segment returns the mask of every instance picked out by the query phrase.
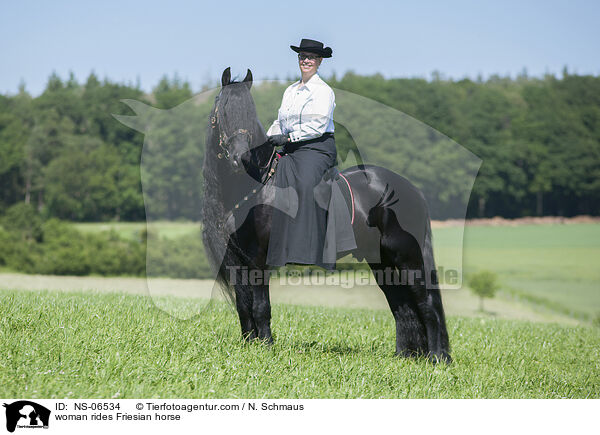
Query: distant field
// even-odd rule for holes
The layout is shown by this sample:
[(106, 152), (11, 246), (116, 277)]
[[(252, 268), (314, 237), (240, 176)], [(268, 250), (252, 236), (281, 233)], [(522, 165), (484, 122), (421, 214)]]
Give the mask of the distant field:
[[(281, 304), (274, 306), (272, 323), (276, 342), (272, 348), (241, 343), (238, 319), (230, 308), (217, 302), (192, 320), (183, 321), (157, 310), (150, 299), (139, 295), (34, 291), (0, 291), (0, 396), (28, 398), (327, 398), (600, 398), (600, 332), (597, 328), (505, 320), (450, 317), (448, 323), (454, 361), (451, 365), (433, 365), (423, 360), (408, 360), (394, 357), (394, 328), (390, 313), (380, 310), (289, 306)], [(161, 304), (176, 312), (196, 305), (200, 309), (205, 302), (199, 299), (161, 297)]]
[(489, 269), (499, 274), (503, 285), (517, 293), (521, 293), (575, 315), (582, 314), (589, 316), (600, 314), (600, 224), (577, 224), (559, 225), (527, 225), (511, 227), (469, 227), (465, 228), (464, 259), (466, 273), (481, 269)]
[(147, 229), (157, 234), (161, 237), (172, 239), (183, 236), (201, 228), (201, 224), (190, 222), (182, 222), (160, 221), (147, 224), (144, 222), (121, 222), (99, 223), (74, 223), (73, 226), (83, 232), (93, 232), (113, 230), (123, 238), (131, 239), (135, 239), (139, 238), (143, 230)]
[[(0, 273), (0, 289), (29, 290), (56, 290), (72, 292), (87, 291), (114, 292), (150, 296), (157, 307), (168, 313), (183, 318), (189, 318), (197, 313), (196, 308), (199, 302), (190, 305), (188, 310), (175, 313), (169, 311), (171, 305), (162, 306), (163, 296), (200, 299), (221, 298), (220, 291), (215, 289), (213, 280), (204, 280), (157, 278), (109, 277), (85, 277), (32, 275), (8, 273)], [(379, 309), (391, 316), (384, 295), (376, 284), (353, 286), (349, 288), (338, 285), (319, 285), (315, 283), (292, 283), (276, 278), (271, 280), (270, 295), (273, 303), (336, 308), (360, 308)], [(549, 309), (542, 305), (529, 303), (508, 297), (499, 297), (485, 301), (485, 313), (479, 312), (479, 299), (466, 289), (443, 291), (443, 301), (445, 310), (448, 315), (453, 316), (527, 320), (539, 322), (552, 322), (574, 325), (580, 323), (576, 319)], [(350, 271), (339, 277), (352, 277)]]
[[(600, 314), (600, 223), (581, 223), (577, 224), (551, 224), (511, 226), (466, 226), (464, 237), (464, 271), (468, 273), (483, 269), (488, 269), (498, 273), (506, 294), (526, 299), (533, 303), (541, 304), (567, 315), (588, 319)], [(75, 224), (77, 228), (87, 231), (99, 231), (113, 228), (124, 237), (139, 237), (140, 231), (145, 227), (144, 223)], [(173, 239), (200, 227), (198, 223), (158, 222), (149, 226), (161, 236)], [(443, 259), (459, 227), (434, 228), (434, 247), (437, 259)]]

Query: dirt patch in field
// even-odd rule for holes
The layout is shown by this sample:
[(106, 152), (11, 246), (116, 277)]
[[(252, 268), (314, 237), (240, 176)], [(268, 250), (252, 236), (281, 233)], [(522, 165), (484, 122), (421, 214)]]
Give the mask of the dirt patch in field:
[[(468, 219), (465, 221), (467, 226), (513, 226), (539, 224), (563, 224), (586, 223), (600, 223), (600, 217), (585, 215), (580, 216), (570, 217), (551, 216), (537, 217), (526, 217), (514, 219), (508, 219), (500, 217), (487, 218), (483, 219)], [(462, 225), (463, 221), (459, 219), (440, 221), (432, 221), (432, 228), (438, 228), (453, 227)]]

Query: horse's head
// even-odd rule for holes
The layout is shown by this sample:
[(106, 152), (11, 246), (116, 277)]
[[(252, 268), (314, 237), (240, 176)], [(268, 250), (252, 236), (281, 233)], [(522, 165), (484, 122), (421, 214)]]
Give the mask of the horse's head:
[(218, 158), (228, 160), (233, 170), (237, 172), (244, 169), (244, 164), (249, 158), (249, 151), (255, 146), (264, 142), (263, 133), (259, 125), (256, 109), (250, 91), (252, 84), (252, 74), (249, 68), (242, 82), (231, 81), (230, 67), (223, 71), (221, 82), (222, 88), (215, 100), (215, 104), (211, 116), (211, 126), (215, 131), (215, 141), (218, 141), (218, 145), (215, 149)]

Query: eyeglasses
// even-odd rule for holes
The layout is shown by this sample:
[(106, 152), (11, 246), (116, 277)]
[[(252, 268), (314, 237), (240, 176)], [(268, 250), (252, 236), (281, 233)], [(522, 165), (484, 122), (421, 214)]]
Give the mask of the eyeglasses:
[(306, 54), (300, 53), (298, 54), (298, 58), (300, 61), (304, 60), (308, 60), (313, 61), (319, 58), (320, 58), (320, 56), (311, 54)]

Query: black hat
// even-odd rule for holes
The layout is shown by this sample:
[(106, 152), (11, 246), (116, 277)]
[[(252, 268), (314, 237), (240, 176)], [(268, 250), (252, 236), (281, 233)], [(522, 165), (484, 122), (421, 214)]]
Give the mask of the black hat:
[(332, 49), (329, 47), (324, 47), (324, 44), (321, 42), (309, 39), (302, 39), (299, 47), (291, 45), (290, 47), (293, 51), (298, 52), (307, 52), (314, 53), (324, 58), (330, 58), (332, 55)]

